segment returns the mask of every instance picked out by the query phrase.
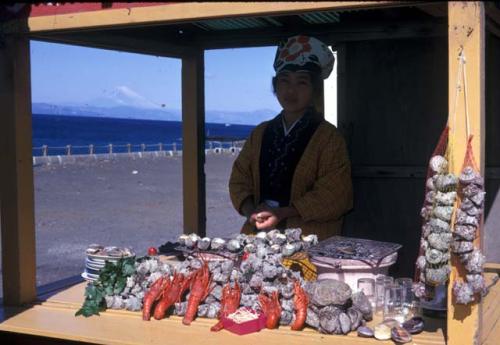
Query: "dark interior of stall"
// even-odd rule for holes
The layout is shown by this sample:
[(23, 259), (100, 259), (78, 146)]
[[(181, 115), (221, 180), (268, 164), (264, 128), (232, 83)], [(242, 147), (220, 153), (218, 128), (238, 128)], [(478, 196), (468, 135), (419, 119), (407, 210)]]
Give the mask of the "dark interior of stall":
[[(280, 40), (298, 33), (309, 34), (334, 45), (338, 50), (338, 126), (347, 142), (352, 165), (355, 200), (354, 208), (345, 218), (343, 235), (401, 243), (403, 247), (391, 273), (397, 276), (412, 276), (419, 245), (421, 219), (419, 214), (423, 202), (427, 164), (447, 120), (448, 112), (448, 64), (447, 3), (434, 3), (415, 6), (386, 8), (369, 10), (346, 10), (231, 19), (221, 19), (137, 27), (105, 29), (77, 32), (37, 34), (35, 38), (57, 42), (133, 51), (134, 42), (142, 42), (154, 54), (153, 42), (167, 42), (179, 47), (199, 47), (207, 49), (274, 45)], [(495, 135), (500, 127), (500, 77), (500, 39), (488, 33), (486, 39), (486, 140), (487, 168), (500, 167), (500, 136)], [(486, 211), (487, 216), (500, 184), (498, 171), (490, 168), (487, 172), (487, 192)]]

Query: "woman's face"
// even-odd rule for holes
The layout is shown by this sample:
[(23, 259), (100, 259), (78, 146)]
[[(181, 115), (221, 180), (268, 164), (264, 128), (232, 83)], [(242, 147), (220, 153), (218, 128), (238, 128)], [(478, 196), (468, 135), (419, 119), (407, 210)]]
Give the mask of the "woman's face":
[(287, 71), (283, 71), (278, 74), (276, 78), (276, 95), (280, 104), (285, 112), (292, 113), (303, 113), (306, 109), (306, 108), (312, 104), (313, 96), (313, 88), (310, 74), (305, 71), (299, 71), (295, 72)]

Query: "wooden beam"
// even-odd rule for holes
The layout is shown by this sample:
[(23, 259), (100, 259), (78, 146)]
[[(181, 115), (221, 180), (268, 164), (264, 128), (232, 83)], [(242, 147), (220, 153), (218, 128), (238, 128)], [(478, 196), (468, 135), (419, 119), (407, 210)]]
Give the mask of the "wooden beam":
[[(124, 26), (153, 25), (210, 19), (244, 16), (279, 15), (301, 12), (352, 9), (362, 9), (405, 6), (410, 5), (414, 2), (394, 1), (346, 1), (312, 2), (193, 2), (162, 4), (157, 6), (137, 7), (104, 10), (33, 17), (28, 19), (29, 32), (45, 32), (65, 30)], [(18, 32), (24, 28), (19, 26), (15, 20), (6, 24), (4, 32)]]
[(32, 140), (30, 66), (30, 54), (29, 39), (24, 36), (8, 36), (4, 37), (3, 44), (0, 48), (0, 102), (2, 109), (0, 116), (0, 144), (1, 148), (0, 161), (0, 183), (2, 250), (2, 266), (4, 305), (18, 305), (33, 301), (36, 297), (36, 284), (34, 204), (32, 153)]
[(196, 233), (204, 237), (206, 233), (206, 210), (205, 187), (205, 175), (204, 171), (205, 157), (205, 137), (204, 80), (204, 50), (199, 50), (182, 58), (182, 116), (183, 124), (182, 128), (183, 134), (182, 154), (183, 164), (183, 205), (184, 233)]
[(55, 34), (49, 35), (37, 34), (30, 36), (34, 39), (48, 42), (68, 44), (89, 47), (119, 51), (167, 57), (180, 58), (190, 52), (191, 48), (167, 42), (163, 40), (154, 41), (149, 39), (137, 38), (131, 35), (126, 36), (115, 31), (106, 31), (102, 32), (81, 33), (61, 34)]
[[(451, 127), (450, 136), (453, 157), (451, 169), (455, 175), (460, 174), (467, 144), (466, 105), (468, 109), (469, 116), (470, 132), (474, 137), (472, 144), (476, 161), (483, 175), (485, 170), (485, 100), (484, 96), (485, 68), (485, 15), (483, 2), (450, 2), (448, 6), (449, 52), (449, 122)], [(448, 290), (448, 299), (447, 322), (448, 344), (454, 345), (459, 344), (469, 345), (478, 343), (481, 305), (477, 304), (464, 306), (455, 304), (452, 291), (454, 281), (465, 278), (465, 272), (457, 257), (453, 254), (452, 261), (452, 268)], [(462, 48), (466, 59), (466, 69), (467, 89), (463, 84), (460, 90), (457, 103), (455, 101), (457, 86), (457, 71), (459, 67), (459, 54)], [(455, 105), (456, 103), (456, 121), (454, 121)], [(465, 90), (467, 97), (467, 105), (464, 99)], [(479, 239), (475, 246), (481, 246)]]
[(293, 35), (301, 33), (313, 36), (325, 42), (334, 42), (338, 43), (342, 42), (384, 39), (392, 39), (445, 36), (447, 32), (446, 22), (439, 20), (428, 22), (403, 22), (387, 23), (383, 25), (379, 23), (347, 24), (309, 25), (305, 25), (297, 27), (287, 27), (245, 30), (237, 32), (220, 32), (200, 34), (196, 37), (195, 45), (203, 47), (205, 49), (214, 49), (235, 48), (276, 45), (276, 43)]

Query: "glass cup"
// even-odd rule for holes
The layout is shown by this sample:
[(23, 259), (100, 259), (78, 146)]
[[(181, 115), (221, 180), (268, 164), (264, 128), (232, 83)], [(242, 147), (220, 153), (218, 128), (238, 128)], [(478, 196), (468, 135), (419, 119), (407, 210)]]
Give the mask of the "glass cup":
[(385, 286), (393, 283), (393, 278), (389, 276), (382, 275), (378, 275), (375, 280), (375, 313), (380, 315), (383, 311), (384, 301), (385, 297), (384, 293), (385, 289)]
[(369, 300), (372, 305), (372, 307), (375, 301), (375, 280), (371, 278), (359, 278), (357, 282), (357, 289), (358, 291), (362, 291), (364, 294)]
[(402, 310), (404, 315), (407, 320), (412, 317), (412, 311), (413, 305), (416, 299), (412, 290), (413, 284), (413, 280), (410, 278), (396, 278), (395, 283), (402, 287)]
[(403, 294), (403, 290), (401, 286), (397, 284), (393, 283), (385, 286), (384, 293), (384, 300), (383, 319), (394, 319), (401, 323), (405, 321), (402, 309)]

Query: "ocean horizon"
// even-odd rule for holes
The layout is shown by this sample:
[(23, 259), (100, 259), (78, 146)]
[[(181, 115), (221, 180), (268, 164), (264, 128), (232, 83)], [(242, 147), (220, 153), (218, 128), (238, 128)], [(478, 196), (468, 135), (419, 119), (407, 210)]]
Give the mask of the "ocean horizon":
[[(159, 143), (163, 144), (164, 150), (171, 150), (174, 143), (177, 149), (182, 149), (182, 121), (147, 120), (141, 119), (81, 116), (65, 115), (33, 114), (32, 121), (32, 136), (33, 156), (42, 156), (42, 146), (46, 145), (48, 149), (48, 155), (57, 155), (66, 154), (66, 145), (71, 145), (71, 154), (89, 154), (89, 145), (94, 145), (94, 153), (109, 153), (109, 144), (113, 144), (113, 152), (128, 152), (127, 144), (131, 145), (133, 151), (141, 151), (141, 144), (146, 145), (145, 151), (154, 151), (158, 149)], [(246, 139), (255, 126), (250, 125), (215, 123), (205, 123), (205, 134), (207, 141), (218, 142), (228, 142)]]

